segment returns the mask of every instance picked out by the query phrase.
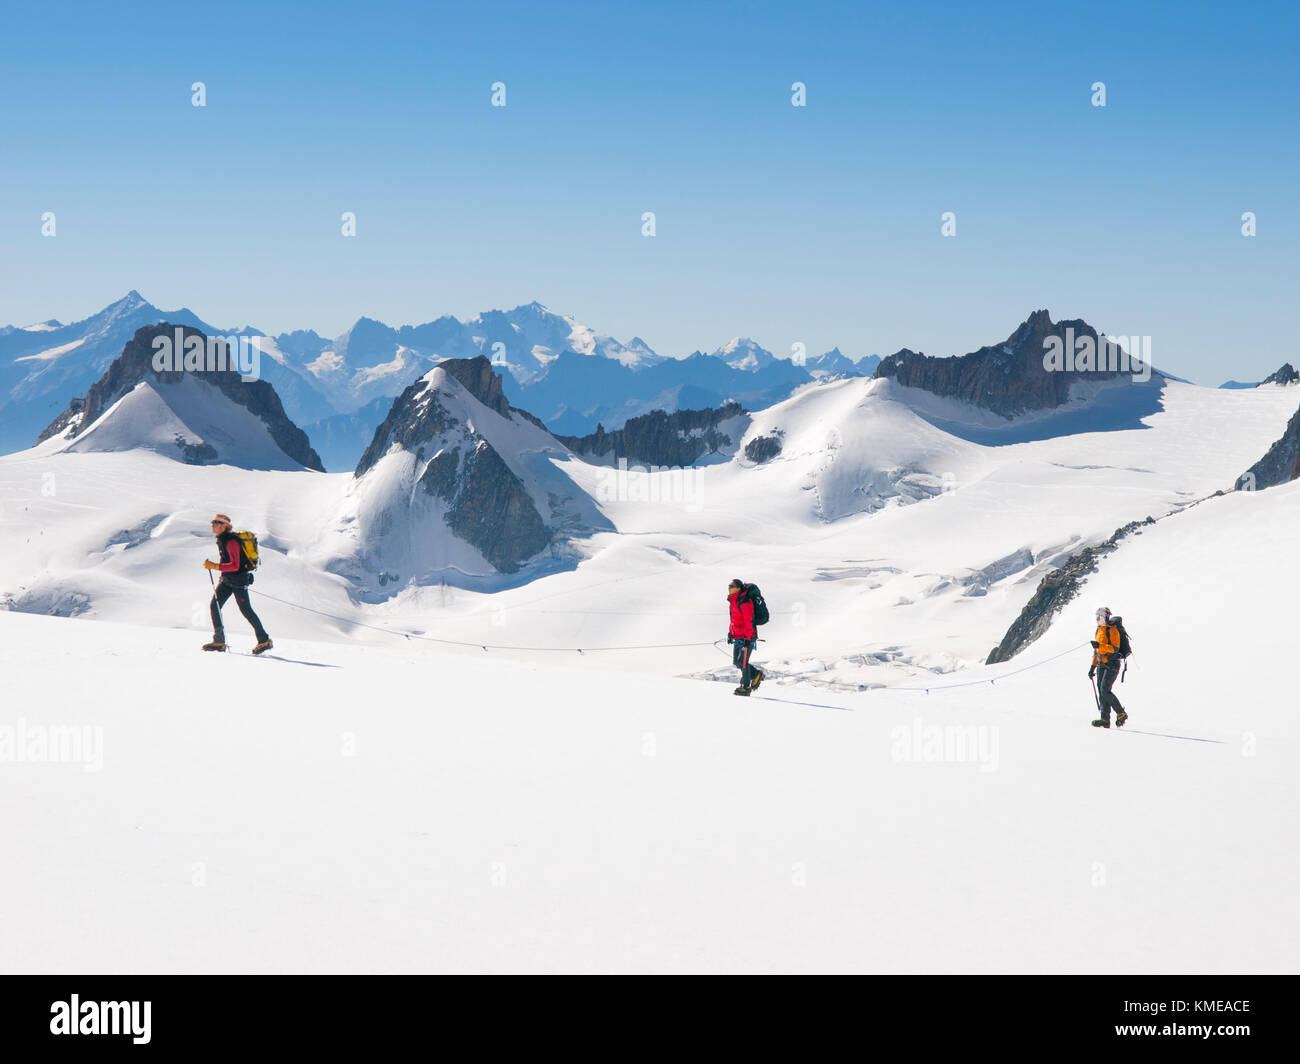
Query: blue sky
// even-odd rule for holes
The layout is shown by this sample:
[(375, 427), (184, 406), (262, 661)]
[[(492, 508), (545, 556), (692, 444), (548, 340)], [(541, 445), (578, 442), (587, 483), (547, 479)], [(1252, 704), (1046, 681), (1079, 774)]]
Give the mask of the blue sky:
[[(744, 333), (782, 355), (799, 341), (813, 354), (837, 345), (851, 356), (909, 348), (954, 355), (1003, 338), (1035, 307), (1118, 334), (1151, 335), (1156, 364), (1204, 383), (1259, 377), (1297, 355), (1297, 16), (1295, 4), (1184, 5), (1142, 13), (1125, 4), (536, 4), (40, 5), (4, 10), (0, 75), (0, 323), (84, 317), (134, 287), (164, 309), (185, 305), (216, 325), (341, 332), (362, 314), (398, 325), (537, 300), (624, 340), (638, 334), (663, 354), (682, 355)], [(358, 237), (340, 236), (341, 212), (357, 213)], [(1259, 236), (1241, 236), (1241, 212), (1257, 213)], [(41, 212), (56, 212), (58, 236), (40, 236)], [(1106, 82), (1108, 107), (1090, 106), (1091, 84)], [(192, 82), (206, 82), (207, 108), (190, 106)], [(807, 108), (791, 107), (792, 82), (807, 83)], [(941, 212), (956, 212), (957, 236), (940, 236)], [(506, 83), (507, 107), (490, 107), (491, 84)], [(641, 236), (641, 212), (656, 212), (657, 236)]]

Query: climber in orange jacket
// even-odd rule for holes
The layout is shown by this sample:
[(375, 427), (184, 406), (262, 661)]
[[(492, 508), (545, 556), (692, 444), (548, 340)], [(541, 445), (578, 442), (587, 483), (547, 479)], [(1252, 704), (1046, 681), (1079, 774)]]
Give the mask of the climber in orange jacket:
[(1095, 617), (1097, 625), (1095, 636), (1091, 642), (1094, 652), (1089, 674), (1090, 679), (1096, 677), (1095, 694), (1100, 715), (1098, 719), (1092, 721), (1093, 727), (1110, 728), (1110, 710), (1115, 709), (1115, 725), (1122, 728), (1128, 719), (1128, 714), (1124, 709), (1114, 692), (1113, 686), (1118, 676), (1121, 664), (1131, 651), (1120, 618), (1112, 615), (1109, 608), (1102, 606), (1096, 612)]

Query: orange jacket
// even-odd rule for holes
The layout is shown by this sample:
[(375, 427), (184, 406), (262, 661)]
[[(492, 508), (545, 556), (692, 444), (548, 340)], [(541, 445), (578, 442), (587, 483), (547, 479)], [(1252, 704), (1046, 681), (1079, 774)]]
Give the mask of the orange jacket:
[(1121, 640), (1118, 628), (1112, 625), (1103, 625), (1098, 628), (1094, 639), (1097, 645), (1094, 652), (1093, 665), (1104, 664), (1117, 658)]

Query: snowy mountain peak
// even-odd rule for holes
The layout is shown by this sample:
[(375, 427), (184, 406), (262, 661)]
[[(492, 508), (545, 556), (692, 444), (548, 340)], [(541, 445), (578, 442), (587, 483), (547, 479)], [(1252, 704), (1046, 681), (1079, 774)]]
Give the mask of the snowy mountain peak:
[(373, 576), (383, 586), (395, 574), (427, 583), (435, 572), (452, 581), (514, 573), (565, 536), (611, 526), (556, 462), (569, 457), (567, 450), (531, 415), (510, 407), (504, 396), (501, 379), (485, 357), (445, 360), (403, 391), (378, 429), (354, 473), (355, 489), (337, 527), (341, 535), (356, 534), (356, 544), (337, 570), (368, 587)]
[(123, 297), (112, 303), (97, 315), (92, 316), (98, 318), (116, 318), (133, 313), (140, 309), (153, 307), (137, 290), (132, 289)]
[(1258, 386), (1269, 384), (1274, 384), (1286, 386), (1300, 382), (1300, 373), (1288, 362), (1282, 365), (1279, 369), (1260, 382)]
[(858, 365), (854, 361), (843, 354), (837, 346), (819, 356), (811, 357), (806, 360), (806, 365), (810, 373), (817, 379), (825, 379), (836, 376), (856, 376), (861, 375)]
[(753, 340), (747, 337), (737, 336), (713, 353), (714, 357), (722, 358), (732, 368), (750, 371), (760, 370), (772, 364), (775, 360), (775, 356)]
[(196, 339), (207, 348), (207, 338), (200, 330), (166, 323), (141, 327), (84, 398), (78, 398), (40, 434), (40, 441), (56, 437), (69, 441), (66, 450), (125, 451), (139, 449), (155, 450), (190, 464), (222, 463), (262, 469), (323, 469), (305, 434), (287, 418), (273, 387), (264, 380), (246, 381), (229, 365), (198, 369), (154, 369), (155, 341), (162, 337), (181, 350)]

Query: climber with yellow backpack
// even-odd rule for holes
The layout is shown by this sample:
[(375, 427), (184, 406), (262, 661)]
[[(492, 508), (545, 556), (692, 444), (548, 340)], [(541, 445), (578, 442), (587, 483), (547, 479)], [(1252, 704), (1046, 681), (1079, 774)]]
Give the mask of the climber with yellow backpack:
[(1094, 695), (1100, 716), (1091, 722), (1094, 727), (1109, 729), (1111, 709), (1115, 710), (1115, 725), (1122, 728), (1129, 716), (1112, 689), (1120, 673), (1121, 663), (1127, 669), (1127, 659), (1132, 653), (1128, 635), (1119, 616), (1113, 616), (1108, 607), (1097, 608), (1095, 615), (1097, 627), (1095, 636), (1091, 643), (1094, 652), (1089, 674), (1090, 681), (1094, 678)]
[(211, 526), (216, 536), (220, 562), (204, 559), (204, 569), (221, 572), (220, 581), (216, 583), (210, 607), (214, 633), (213, 640), (202, 647), (204, 651), (223, 652), (227, 650), (221, 610), (228, 599), (233, 596), (241, 613), (253, 628), (257, 642), (252, 653), (258, 656), (274, 646), (250, 602), (248, 589), (253, 581), (253, 570), (258, 566), (259, 556), (256, 536), (252, 532), (234, 531), (228, 515), (217, 513), (211, 521)]

